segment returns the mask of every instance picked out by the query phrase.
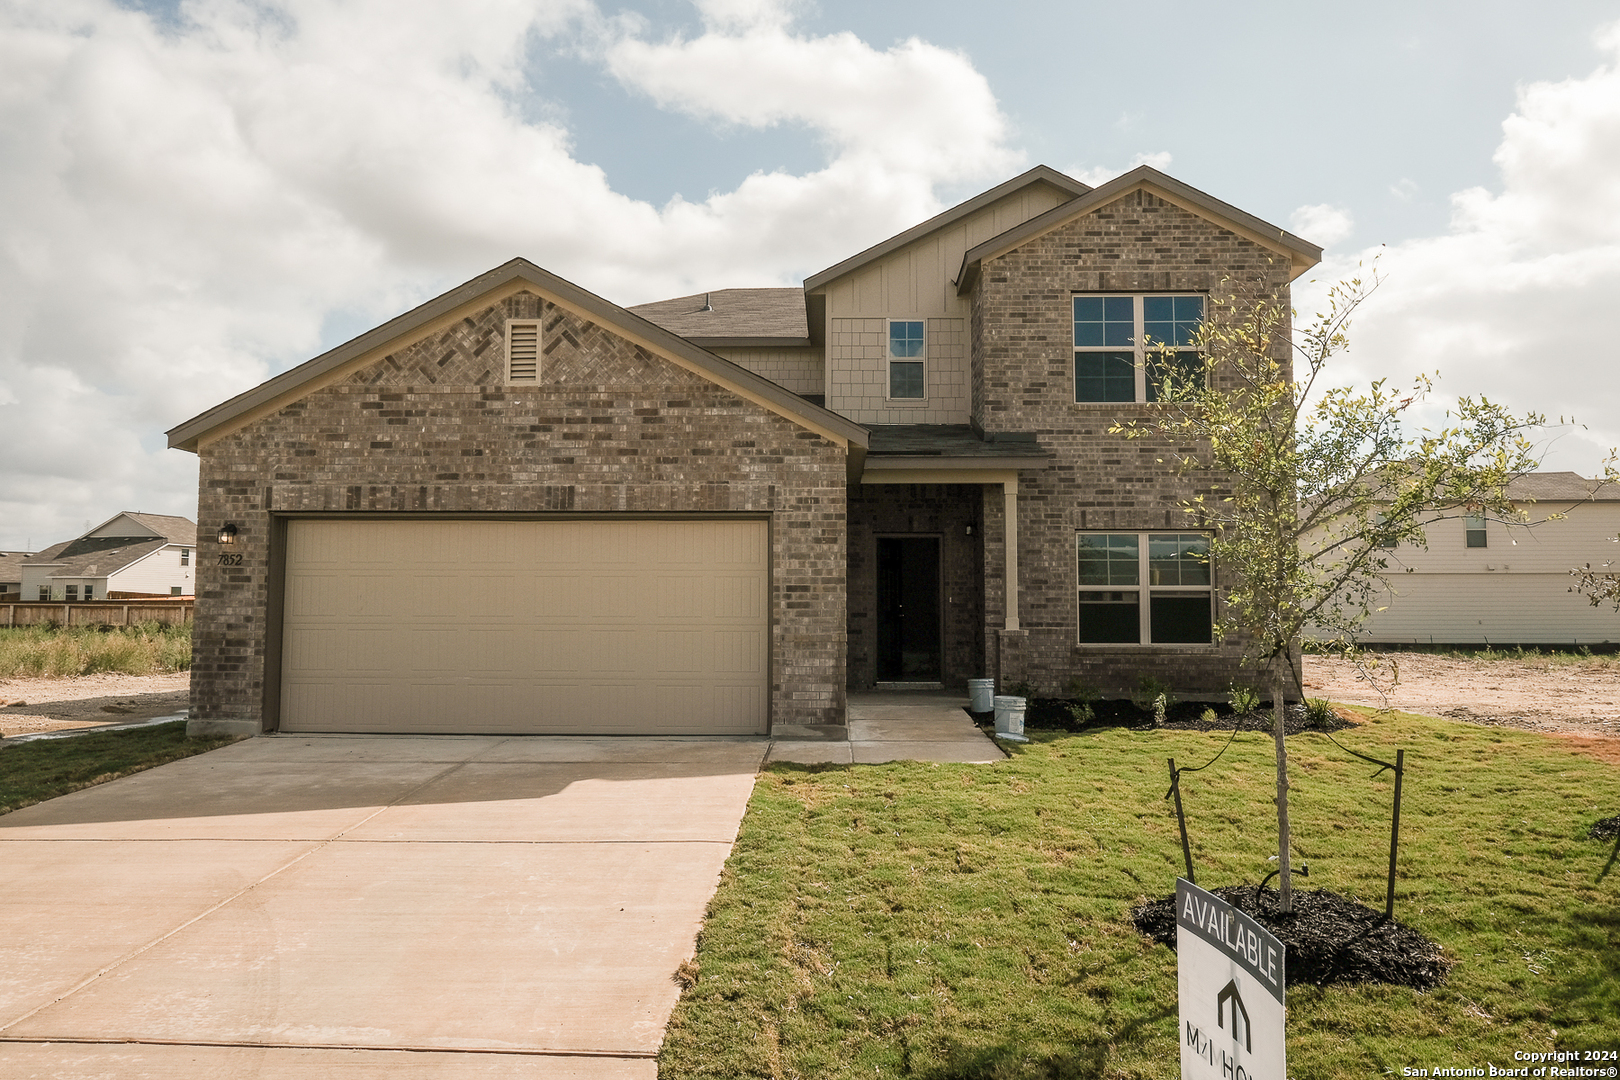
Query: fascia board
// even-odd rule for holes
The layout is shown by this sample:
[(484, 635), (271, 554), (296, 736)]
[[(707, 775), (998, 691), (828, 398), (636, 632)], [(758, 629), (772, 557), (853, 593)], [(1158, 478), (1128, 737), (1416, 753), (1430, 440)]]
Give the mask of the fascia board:
[(616, 333), (749, 400), (826, 437), (840, 445), (866, 444), (866, 429), (845, 418), (810, 403), (783, 388), (525, 260), (515, 259), (268, 381), (168, 431), (169, 447), (193, 451), (338, 380), (454, 323), (471, 310), (481, 308), (530, 287), (574, 313), (613, 328)]
[(948, 455), (885, 455), (867, 457), (866, 472), (898, 470), (971, 471), (1042, 468), (1051, 455), (1041, 455), (953, 457)]
[(1042, 164), (917, 225), (805, 279), (803, 285), (806, 294), (822, 288), (831, 282), (869, 263), (901, 248), (1031, 184), (1043, 182), (1075, 196), (1083, 195), (1091, 190), (1088, 186)]
[(989, 469), (940, 469), (894, 468), (873, 469), (868, 457), (868, 466), (861, 476), (861, 484), (929, 484), (950, 483), (1011, 485), (1015, 490), (1018, 482), (1018, 466)]
[(1239, 235), (1290, 259), (1290, 281), (1321, 261), (1322, 248), (1147, 166), (1142, 166), (1071, 201), (1026, 222), (965, 252), (957, 280), (958, 295), (964, 295), (971, 289), (983, 262), (1004, 254), (1100, 206), (1143, 188), (1188, 212), (1211, 220)]

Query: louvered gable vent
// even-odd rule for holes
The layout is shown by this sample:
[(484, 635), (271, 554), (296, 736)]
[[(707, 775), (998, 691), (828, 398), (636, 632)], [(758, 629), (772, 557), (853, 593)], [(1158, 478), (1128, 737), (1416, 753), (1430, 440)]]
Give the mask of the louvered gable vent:
[(525, 383), (538, 381), (540, 325), (538, 321), (509, 321), (507, 327), (508, 382)]

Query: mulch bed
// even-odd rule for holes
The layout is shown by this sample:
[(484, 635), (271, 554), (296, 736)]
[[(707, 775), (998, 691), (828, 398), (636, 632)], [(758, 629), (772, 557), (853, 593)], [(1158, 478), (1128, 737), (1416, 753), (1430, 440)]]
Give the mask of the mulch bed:
[(1589, 837), (1593, 839), (1610, 839), (1620, 837), (1620, 815), (1596, 821), (1589, 829)]
[[(1440, 946), (1414, 929), (1384, 919), (1382, 912), (1327, 890), (1294, 891), (1294, 911), (1286, 915), (1276, 912), (1277, 891), (1239, 884), (1210, 891), (1257, 920), (1286, 944), (1285, 978), (1287, 985), (1379, 982), (1427, 990), (1442, 982), (1450, 965), (1441, 955)], [(1140, 932), (1173, 949), (1176, 944), (1175, 899), (1173, 895), (1149, 902), (1133, 910), (1133, 922)]]
[[(1272, 733), (1274, 721), (1269, 705), (1255, 712), (1237, 714), (1225, 703), (1181, 702), (1168, 709), (1166, 723), (1155, 724), (1152, 711), (1140, 708), (1128, 699), (1108, 699), (1091, 702), (1095, 719), (1083, 725), (1075, 720), (1069, 709), (1079, 701), (1057, 698), (1035, 698), (1026, 703), (1025, 730), (1050, 730), (1079, 732), (1121, 727), (1136, 730), (1246, 731)], [(1304, 705), (1296, 704), (1285, 709), (1285, 735), (1292, 735), (1310, 731), (1335, 732), (1354, 725), (1336, 714), (1333, 720), (1325, 724), (1312, 723)], [(980, 726), (993, 727), (993, 713), (970, 713)], [(1202, 720), (1205, 709), (1212, 709), (1218, 717), (1212, 722)]]

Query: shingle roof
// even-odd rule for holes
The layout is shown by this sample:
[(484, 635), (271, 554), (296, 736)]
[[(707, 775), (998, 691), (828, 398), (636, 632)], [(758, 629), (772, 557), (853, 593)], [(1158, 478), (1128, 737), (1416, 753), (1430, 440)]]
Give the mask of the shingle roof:
[(1598, 480), (1585, 478), (1572, 471), (1530, 473), (1514, 479), (1508, 486), (1508, 495), (1516, 500), (1557, 501), (1620, 501), (1620, 483), (1601, 484)]
[(121, 518), (127, 518), (160, 535), (106, 536), (83, 535), (72, 540), (53, 545), (21, 561), (34, 566), (45, 564), (52, 565), (53, 576), (63, 577), (84, 576), (106, 576), (170, 544), (196, 546), (196, 524), (184, 517), (133, 512), (122, 512), (89, 532), (97, 532)]
[(746, 339), (780, 339), (808, 345), (809, 336), (803, 290), (799, 288), (732, 288), (632, 306), (628, 310), (669, 331), (701, 344), (743, 344)]
[(107, 576), (166, 546), (170, 542), (163, 539), (133, 540), (129, 538), (82, 538), (53, 546), (25, 561), (30, 565), (49, 564), (53, 577)]

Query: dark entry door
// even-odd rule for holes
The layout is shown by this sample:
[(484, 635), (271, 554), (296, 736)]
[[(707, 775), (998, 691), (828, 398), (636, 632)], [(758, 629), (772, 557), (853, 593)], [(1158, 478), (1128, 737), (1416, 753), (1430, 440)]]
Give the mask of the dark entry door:
[(877, 541), (877, 675), (878, 681), (941, 682), (940, 568), (939, 538), (880, 537)]

